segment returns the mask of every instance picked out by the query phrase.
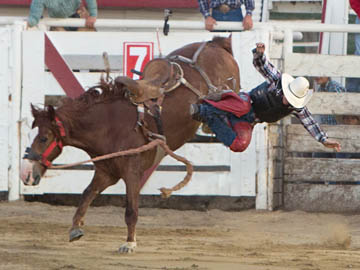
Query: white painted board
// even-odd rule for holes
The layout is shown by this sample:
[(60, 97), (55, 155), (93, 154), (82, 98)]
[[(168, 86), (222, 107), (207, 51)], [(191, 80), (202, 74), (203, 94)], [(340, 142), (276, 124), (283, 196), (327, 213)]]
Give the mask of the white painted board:
[(8, 99), (10, 82), (9, 77), (9, 58), (10, 36), (8, 28), (4, 27), (5, 28), (0, 28), (0, 105), (1, 109), (0, 118), (0, 179), (0, 191), (8, 191), (8, 171), (10, 163), (9, 162), (9, 122), (8, 124), (9, 112)]

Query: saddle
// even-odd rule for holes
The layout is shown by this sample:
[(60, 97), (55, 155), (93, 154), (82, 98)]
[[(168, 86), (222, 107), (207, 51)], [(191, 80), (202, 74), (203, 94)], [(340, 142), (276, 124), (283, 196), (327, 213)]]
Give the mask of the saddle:
[(167, 59), (156, 59), (149, 62), (142, 73), (142, 79), (134, 81), (132, 79), (125, 77), (118, 77), (115, 82), (125, 84), (129, 88), (130, 92), (130, 98), (133, 103), (138, 104), (152, 99), (156, 99), (173, 90), (180, 84), (179, 80), (182, 76), (182, 71), (180, 66), (176, 63), (171, 62)]

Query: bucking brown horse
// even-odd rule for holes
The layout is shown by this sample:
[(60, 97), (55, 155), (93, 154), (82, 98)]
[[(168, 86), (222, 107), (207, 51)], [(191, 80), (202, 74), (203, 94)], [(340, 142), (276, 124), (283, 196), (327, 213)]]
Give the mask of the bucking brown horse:
[[(21, 177), (25, 185), (37, 185), (55, 158), (60, 155), (63, 146), (71, 146), (84, 150), (91, 158), (122, 150), (135, 149), (146, 144), (150, 141), (139, 128), (139, 106), (148, 100), (153, 100), (161, 96), (162, 102), (160, 111), (161, 127), (150, 113), (145, 113), (142, 121), (147, 124), (147, 130), (156, 134), (162, 134), (171, 150), (176, 150), (193, 137), (200, 124), (192, 119), (189, 112), (190, 104), (195, 103), (210, 91), (226, 88), (240, 91), (240, 82), (238, 66), (232, 55), (230, 38), (215, 37), (212, 41), (190, 44), (174, 51), (165, 58), (150, 61), (144, 69), (141, 80), (135, 81), (125, 77), (117, 77), (114, 81), (101, 84), (90, 89), (76, 99), (64, 98), (56, 109), (51, 106), (41, 109), (31, 105), (34, 119), (32, 127), (36, 132), (36, 136), (27, 150), (21, 170)], [(123, 253), (132, 252), (136, 246), (136, 237), (135, 228), (138, 217), (138, 203), (141, 186), (140, 181), (148, 169), (159, 163), (164, 154), (155, 149), (132, 155), (94, 162), (95, 171), (93, 179), (83, 193), (70, 230), (70, 241), (79, 240), (83, 235), (84, 216), (89, 206), (98, 194), (121, 179), (126, 183), (126, 206), (125, 219), (128, 229), (127, 241), (118, 250)]]

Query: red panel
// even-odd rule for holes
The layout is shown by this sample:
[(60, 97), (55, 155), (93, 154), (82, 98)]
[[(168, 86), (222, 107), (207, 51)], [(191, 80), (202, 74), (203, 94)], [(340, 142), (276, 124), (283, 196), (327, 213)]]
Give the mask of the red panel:
[[(141, 7), (146, 8), (198, 8), (198, 1), (196, 0), (150, 0), (121, 0), (97, 0), (98, 5), (101, 9), (101, 7), (118, 7), (139, 8)], [(17, 5), (28, 6), (31, 4), (31, 0), (0, 0), (0, 5)]]
[(124, 55), (123, 59), (124, 75), (133, 79), (139, 79), (139, 75), (131, 73), (131, 69), (134, 69), (138, 71), (142, 72), (145, 66), (149, 61), (153, 59), (154, 52), (153, 51), (154, 46), (153, 42), (123, 42), (123, 49)]
[(161, 8), (197, 8), (198, 6), (198, 1), (196, 0), (151, 0), (153, 1), (145, 0), (138, 0), (134, 1), (124, 0), (98, 0), (98, 3), (99, 7), (135, 7), (139, 8), (140, 7)]
[(80, 84), (74, 75), (72, 71), (68, 66), (63, 58), (59, 53), (51, 41), (45, 33), (45, 63), (65, 92), (67, 96), (72, 97), (70, 98), (75, 98), (81, 95), (84, 91), (83, 87)]
[(32, 0), (0, 0), (0, 5), (30, 5), (31, 1)]

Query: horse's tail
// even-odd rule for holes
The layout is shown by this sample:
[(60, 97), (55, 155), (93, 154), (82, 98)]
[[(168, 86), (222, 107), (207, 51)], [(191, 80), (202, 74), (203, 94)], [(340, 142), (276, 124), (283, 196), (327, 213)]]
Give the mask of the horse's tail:
[(213, 37), (212, 42), (213, 43), (214, 43), (225, 49), (227, 51), (232, 55), (233, 55), (232, 50), (232, 38), (231, 33), (229, 37), (223, 37), (217, 36)]

